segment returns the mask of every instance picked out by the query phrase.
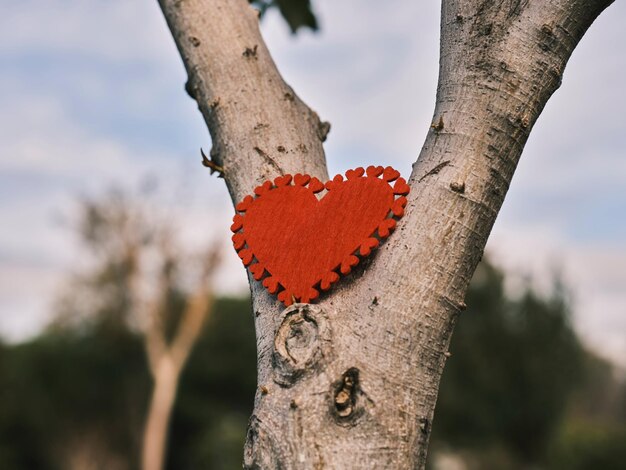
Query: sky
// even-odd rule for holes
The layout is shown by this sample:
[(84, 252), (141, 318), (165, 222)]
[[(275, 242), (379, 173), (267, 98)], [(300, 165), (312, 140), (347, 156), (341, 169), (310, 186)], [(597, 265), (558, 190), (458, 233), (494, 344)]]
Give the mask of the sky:
[[(224, 239), (226, 257), (219, 278), (223, 293), (246, 293), (245, 271), (227, 241), (232, 208), (224, 184), (200, 165), (199, 148), (210, 149), (210, 137), (194, 102), (184, 93), (185, 70), (155, 0), (3, 0), (0, 22), (0, 337), (17, 342), (37, 333), (49, 321), (54, 304), (71, 274), (80, 271), (87, 257), (77, 244), (76, 225), (80, 198), (102, 196), (110, 187), (138, 188), (145, 179), (156, 180), (162, 189), (159, 203), (177, 215), (172, 221), (186, 240), (197, 245)], [(575, 327), (588, 346), (626, 368), (626, 90), (623, 79), (626, 74), (626, 3), (617, 1), (596, 21), (574, 53), (564, 73), (563, 84), (550, 101), (533, 130), (486, 249), (491, 259), (509, 273), (509, 289), (514, 293), (529, 282), (540, 292), (549, 292), (555, 273), (560, 273), (572, 294)], [(313, 0), (322, 30), (318, 34), (306, 31), (294, 36), (276, 12), (268, 12), (261, 29), (278, 67), (290, 86), (333, 127), (325, 145), (330, 174), (369, 164), (393, 165), (407, 177), (431, 123), (436, 87), (439, 44), (439, 1)]]

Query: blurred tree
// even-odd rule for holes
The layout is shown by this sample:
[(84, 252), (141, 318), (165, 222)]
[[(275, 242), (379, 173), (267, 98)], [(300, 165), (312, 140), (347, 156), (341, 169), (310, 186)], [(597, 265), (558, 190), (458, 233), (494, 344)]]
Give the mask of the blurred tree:
[(557, 470), (590, 470), (594, 469), (611, 470), (622, 470), (626, 461), (626, 379), (623, 372), (619, 374), (611, 364), (593, 354), (589, 353), (584, 356), (584, 370), (581, 383), (574, 393), (569, 409), (568, 417), (549, 454), (548, 467)]
[[(84, 201), (81, 228), (82, 238), (94, 259), (92, 271), (80, 276), (72, 291), (80, 291), (80, 298), (90, 300), (93, 306), (86, 302), (80, 308), (66, 309), (63, 319), (87, 316), (115, 330), (131, 327), (140, 331), (144, 339), (149, 368), (154, 384), (143, 437), (142, 466), (143, 470), (162, 470), (164, 462), (168, 428), (180, 376), (204, 323), (212, 308), (213, 298), (209, 283), (218, 261), (216, 247), (212, 246), (198, 255), (184, 252), (182, 243), (174, 233), (171, 217), (159, 217), (157, 212), (118, 191), (112, 191), (107, 198), (100, 200)], [(184, 272), (179, 269), (181, 263), (186, 263)], [(75, 302), (78, 297), (73, 293), (70, 297)]]
[(621, 426), (626, 430), (626, 388), (622, 385), (626, 378), (624, 371), (618, 373), (610, 363), (592, 353), (587, 353), (584, 358), (584, 371), (582, 383), (575, 392), (570, 411), (572, 418), (578, 422), (592, 422), (604, 427)]
[[(543, 299), (528, 288), (519, 298), (511, 299), (505, 295), (503, 274), (487, 263), (482, 263), (477, 270), (467, 297), (468, 310), (460, 320), (451, 345), (451, 355), (442, 378), (433, 435), (433, 446), (440, 451), (453, 449), (455, 453), (463, 456), (469, 468), (575, 468), (579, 469), (616, 468), (621, 455), (616, 444), (626, 429), (623, 398), (626, 391), (623, 381), (616, 380), (611, 365), (584, 350), (570, 324), (570, 311), (564, 290), (558, 281), (552, 298)], [(598, 444), (599, 448), (578, 445), (584, 436)], [(576, 455), (577, 467), (572, 464), (572, 455)], [(594, 461), (604, 465), (595, 466)]]
[(528, 289), (519, 300), (508, 299), (503, 292), (503, 275), (489, 264), (483, 262), (477, 271), (467, 298), (468, 310), (457, 326), (457, 334), (452, 342), (450, 358), (442, 378), (437, 418), (432, 439), (443, 437), (455, 447), (481, 444), (495, 446), (501, 445), (515, 454), (516, 459), (530, 464), (543, 461), (550, 441), (560, 423), (569, 398), (582, 374), (582, 348), (569, 322), (569, 309), (561, 290), (556, 290), (553, 298), (544, 301)]

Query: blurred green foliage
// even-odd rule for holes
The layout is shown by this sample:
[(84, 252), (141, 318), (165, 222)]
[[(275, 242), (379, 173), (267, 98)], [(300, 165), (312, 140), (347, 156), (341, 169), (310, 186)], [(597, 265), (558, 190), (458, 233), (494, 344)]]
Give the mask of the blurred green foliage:
[(0, 468), (8, 470), (61, 469), (70, 468), (70, 460), (81, 458), (81, 452), (89, 448), (91, 459), (109, 462), (119, 459), (126, 461), (135, 469), (138, 453), (136, 444), (143, 421), (146, 398), (149, 393), (148, 375), (142, 345), (132, 333), (96, 328), (88, 331), (60, 331), (47, 333), (27, 343), (0, 349)]
[(568, 306), (560, 289), (556, 289), (553, 298), (542, 299), (528, 289), (518, 300), (507, 299), (503, 289), (503, 275), (485, 262), (477, 270), (472, 287), (467, 296), (468, 309), (459, 320), (451, 346), (452, 355), (444, 372), (438, 402), (433, 438), (458, 447), (501, 447), (516, 460), (528, 464), (543, 461), (572, 393), (583, 378), (582, 358), (585, 353), (569, 323)]
[[(106, 322), (92, 322), (88, 328), (58, 327), (27, 343), (0, 347), (0, 468), (4, 470), (63, 470), (73, 468), (92, 468), (137, 469), (143, 422), (150, 391), (150, 383), (142, 339), (131, 331), (111, 328)], [(220, 299), (181, 379), (180, 390), (172, 421), (168, 469), (231, 469), (240, 467), (247, 420), (251, 412), (256, 380), (255, 337), (249, 303), (246, 299)]]
[(557, 470), (589, 470), (593, 469), (610, 470), (623, 470), (626, 462), (626, 431), (623, 426), (607, 426), (590, 425), (582, 421), (581, 423), (570, 423), (555, 443), (553, 453), (548, 461), (550, 468)]
[(482, 263), (477, 270), (467, 296), (468, 310), (462, 314), (455, 330), (450, 350), (452, 355), (443, 374), (433, 430), (431, 453), (452, 453), (461, 457), (467, 469), (569, 469), (584, 470), (624, 468), (626, 420), (626, 385), (623, 378), (619, 379), (613, 366), (583, 348), (570, 323), (570, 309), (564, 287), (557, 282), (551, 297), (543, 298), (527, 287), (518, 298), (509, 298), (504, 292), (504, 274), (488, 263)]

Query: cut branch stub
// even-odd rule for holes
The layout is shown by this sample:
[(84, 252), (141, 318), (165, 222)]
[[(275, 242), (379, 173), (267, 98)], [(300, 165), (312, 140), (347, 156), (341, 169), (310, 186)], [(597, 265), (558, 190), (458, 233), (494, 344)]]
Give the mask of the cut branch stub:
[[(319, 180), (304, 174), (284, 175), (263, 183), (254, 190), (255, 196), (246, 196), (236, 207), (237, 213), (232, 220), (233, 244), (244, 264), (250, 271), (255, 280), (263, 280), (263, 286), (287, 306), (297, 301), (308, 303), (319, 296), (319, 290), (327, 290), (343, 275), (348, 274), (359, 261), (357, 255), (368, 256), (395, 227), (397, 219), (403, 216), (409, 187), (398, 171), (390, 167), (370, 166), (346, 171), (345, 178), (340, 174), (324, 184)], [(329, 192), (320, 199), (315, 195), (325, 189)]]
[(328, 361), (332, 352), (331, 331), (327, 318), (323, 310), (317, 306), (308, 304), (294, 304), (283, 311), (283, 319), (277, 331), (274, 342), (273, 362), (274, 374), (274, 381), (282, 386), (289, 387), (306, 374), (311, 374), (320, 369), (325, 361)]

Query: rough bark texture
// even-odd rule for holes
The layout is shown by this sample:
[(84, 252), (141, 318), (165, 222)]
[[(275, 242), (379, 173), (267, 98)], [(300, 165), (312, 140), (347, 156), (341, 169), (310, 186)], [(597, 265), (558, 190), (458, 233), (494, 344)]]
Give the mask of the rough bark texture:
[[(455, 320), (464, 307), (463, 298), (507, 190), (528, 135), (549, 97), (559, 87), (566, 62), (590, 24), (612, 0), (444, 0), (442, 9), (440, 73), (433, 124), (410, 178), (411, 192), (405, 218), (377, 254), (312, 305), (295, 305), (285, 310), (255, 282), (251, 280), (257, 335), (259, 385), (244, 454), (245, 468), (280, 469), (424, 468), (438, 386)], [(326, 174), (322, 142), (328, 129), (281, 79), (258, 32), (257, 17), (244, 0), (160, 0), (161, 5), (190, 76), (188, 90), (197, 101), (214, 139), (213, 160), (222, 167), (232, 198), (237, 201), (266, 179), (285, 173), (305, 172), (325, 180)]]

